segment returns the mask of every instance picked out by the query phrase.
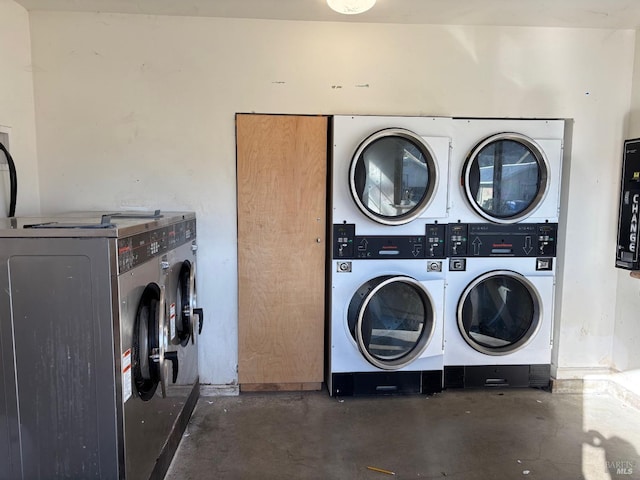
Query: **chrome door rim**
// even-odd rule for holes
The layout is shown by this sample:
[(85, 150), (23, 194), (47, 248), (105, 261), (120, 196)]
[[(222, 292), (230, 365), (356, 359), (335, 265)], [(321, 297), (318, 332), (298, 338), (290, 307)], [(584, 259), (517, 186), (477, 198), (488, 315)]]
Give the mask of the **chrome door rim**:
[[(153, 282), (146, 285), (140, 298), (137, 309), (132, 344), (133, 356), (132, 360), (133, 380), (136, 392), (143, 401), (150, 401), (155, 394), (162, 377), (162, 347), (160, 342), (162, 338), (162, 324), (166, 323), (161, 318), (166, 314), (164, 304), (164, 288)], [(143, 355), (148, 366), (148, 378), (144, 377), (141, 367)], [(157, 329), (152, 336), (153, 329), (148, 327), (157, 323)], [(158, 302), (154, 312), (152, 306), (154, 302)], [(144, 351), (141, 353), (141, 341), (144, 345)], [(142, 316), (146, 310), (146, 319)], [(141, 336), (141, 327), (143, 335)]]
[(159, 382), (161, 386), (162, 397), (166, 399), (167, 385), (167, 371), (166, 373), (167, 363), (165, 360), (165, 355), (167, 348), (169, 337), (168, 327), (166, 319), (167, 315), (166, 308), (165, 285), (160, 285), (160, 299), (158, 309), (159, 319), (158, 317), (159, 326), (158, 330), (159, 338), (158, 337), (159, 345), (159, 367), (160, 377)]
[[(548, 193), (550, 182), (550, 168), (549, 163), (543, 149), (531, 138), (522, 134), (511, 132), (506, 132), (493, 135), (486, 138), (474, 147), (468, 155), (463, 168), (463, 187), (467, 201), (474, 210), (485, 219), (495, 223), (507, 224), (516, 223), (532, 215), (542, 204)], [(490, 144), (503, 140), (509, 140), (524, 145), (534, 156), (539, 167), (541, 179), (539, 185), (538, 192), (527, 208), (515, 215), (508, 217), (500, 217), (490, 214), (480, 207), (473, 197), (469, 184), (469, 180), (471, 168), (477, 156), (484, 148)]]
[[(359, 146), (352, 157), (349, 173), (349, 187), (351, 195), (359, 210), (370, 219), (378, 223), (391, 226), (402, 225), (410, 222), (419, 217), (430, 205), (433, 201), (437, 192), (439, 177), (439, 172), (435, 154), (432, 149), (423, 138), (409, 130), (400, 128), (389, 128), (378, 131), (366, 138)], [(394, 218), (376, 214), (367, 208), (361, 200), (356, 189), (355, 182), (355, 173), (358, 161), (364, 150), (376, 141), (388, 137), (400, 137), (415, 143), (427, 161), (427, 168), (430, 176), (425, 194), (420, 202), (412, 209), (412, 213), (404, 215)]]
[(196, 265), (195, 261), (190, 262), (189, 292), (189, 301), (190, 323), (190, 331), (191, 341), (192, 345), (195, 344), (195, 333), (198, 329), (195, 323), (195, 317), (193, 313), (193, 309), (196, 308), (197, 295), (196, 290)]
[[(486, 355), (497, 356), (509, 355), (518, 352), (527, 346), (537, 335), (541, 327), (543, 319), (543, 308), (540, 296), (536, 287), (522, 274), (509, 270), (495, 270), (482, 274), (469, 283), (460, 296), (456, 312), (456, 318), (458, 329), (466, 343), (475, 350)], [(505, 276), (519, 281), (526, 289), (530, 295), (533, 302), (533, 315), (532, 326), (519, 340), (504, 347), (489, 348), (479, 344), (467, 333), (463, 325), (462, 310), (467, 297), (474, 288), (486, 280), (498, 276)]]
[[(406, 366), (411, 363), (422, 354), (431, 342), (434, 334), (437, 317), (434, 307), (433, 298), (427, 289), (418, 281), (413, 278), (406, 276), (391, 276), (378, 284), (368, 293), (358, 309), (358, 315), (355, 330), (356, 342), (361, 353), (367, 360), (371, 364), (381, 369), (388, 370), (396, 370)], [(409, 284), (417, 288), (418, 292), (425, 295), (431, 309), (433, 320), (429, 331), (423, 331), (415, 347), (398, 359), (387, 361), (382, 361), (370, 354), (364, 344), (364, 340), (362, 334), (362, 326), (364, 314), (368, 305), (377, 292), (385, 286), (396, 282)]]

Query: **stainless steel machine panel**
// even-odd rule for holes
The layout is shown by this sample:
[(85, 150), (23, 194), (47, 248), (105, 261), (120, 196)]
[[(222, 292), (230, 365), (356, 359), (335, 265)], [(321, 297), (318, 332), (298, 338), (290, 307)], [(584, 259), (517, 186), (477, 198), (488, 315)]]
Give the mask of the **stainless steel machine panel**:
[(8, 461), (1, 461), (0, 478), (9, 480), (20, 478), (118, 478), (118, 454), (116, 438), (121, 435), (114, 420), (119, 400), (116, 396), (110, 291), (109, 239), (74, 242), (58, 239), (3, 239), (0, 251), (0, 262), (4, 267), (0, 274), (0, 290), (10, 293), (0, 303), (0, 348), (2, 355), (0, 382), (5, 393), (0, 411), (0, 451)]

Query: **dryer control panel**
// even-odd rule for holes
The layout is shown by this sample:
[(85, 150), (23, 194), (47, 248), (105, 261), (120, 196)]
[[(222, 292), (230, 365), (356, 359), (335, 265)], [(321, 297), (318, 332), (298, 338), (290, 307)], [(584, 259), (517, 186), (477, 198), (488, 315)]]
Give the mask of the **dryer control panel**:
[(448, 257), (555, 257), (557, 242), (557, 224), (553, 223), (533, 224), (465, 224), (460, 223), (447, 225)]
[(446, 253), (445, 244), (446, 224), (426, 224), (424, 236), (392, 236), (381, 235), (359, 236), (355, 234), (355, 224), (335, 224), (333, 228), (333, 259), (444, 259)]

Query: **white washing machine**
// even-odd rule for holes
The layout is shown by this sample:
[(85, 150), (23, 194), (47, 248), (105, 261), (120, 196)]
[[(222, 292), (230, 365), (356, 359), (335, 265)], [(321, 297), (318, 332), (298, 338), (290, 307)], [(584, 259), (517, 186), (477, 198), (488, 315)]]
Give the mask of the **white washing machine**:
[(559, 214), (561, 176), (565, 120), (477, 119), (455, 118), (453, 122), (454, 130), (450, 169), (450, 182), (449, 222), (490, 222), (506, 224), (519, 222), (538, 223), (547, 221), (557, 223)]
[(555, 263), (557, 223), (504, 225), (486, 224), (452, 224), (448, 226), (450, 260), (447, 275), (445, 310), (445, 325), (444, 388), (499, 386), (508, 387), (548, 387), (550, 381), (555, 281)]
[[(424, 244), (425, 237), (398, 236), (394, 237), (353, 236), (354, 225), (338, 225), (335, 230), (334, 257), (331, 264), (331, 295), (327, 382), (330, 394), (344, 396), (385, 394), (434, 393), (442, 390), (443, 362), (443, 313), (445, 275), (443, 271), (444, 259), (414, 258), (414, 252), (429, 250)], [(393, 259), (386, 256), (389, 251), (396, 251)]]
[(424, 224), (428, 222), (441, 221), (447, 217), (449, 162), (452, 126), (452, 119), (439, 117), (357, 116), (333, 116), (332, 121), (332, 223), (356, 223), (359, 235), (385, 234), (393, 226), (395, 235), (424, 234)]

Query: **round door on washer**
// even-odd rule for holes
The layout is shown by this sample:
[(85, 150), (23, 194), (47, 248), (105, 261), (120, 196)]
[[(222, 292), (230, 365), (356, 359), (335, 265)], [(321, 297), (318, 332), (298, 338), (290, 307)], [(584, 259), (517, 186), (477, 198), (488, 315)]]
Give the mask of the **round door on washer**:
[(436, 190), (438, 172), (435, 157), (429, 145), (419, 136), (408, 130), (396, 128), (380, 130), (366, 139), (357, 149), (352, 160), (349, 177), (351, 194), (357, 206), (366, 216), (379, 223), (387, 225), (398, 225), (407, 223), (419, 216), (433, 200)]
[(161, 312), (164, 308), (161, 289), (156, 283), (150, 283), (144, 290), (138, 306), (134, 326), (132, 346), (132, 372), (134, 384), (138, 394), (143, 401), (149, 401), (154, 395), (161, 378), (161, 370), (159, 362), (160, 336), (161, 324), (160, 320)]
[(481, 142), (470, 152), (463, 170), (462, 181), (467, 198), (472, 208), (484, 218), (497, 223), (514, 223), (531, 215), (540, 205), (546, 196), (549, 184), (549, 165), (543, 150), (531, 139), (518, 133), (502, 133), (488, 137)]
[(492, 355), (503, 355), (515, 352), (524, 347), (537, 334), (541, 321), (541, 311), (539, 294), (533, 285), (521, 274), (506, 270), (486, 272), (471, 282), (463, 292), (459, 301), (457, 312), (457, 321), (460, 332), (466, 342), (473, 348), (482, 353)]
[(404, 276), (381, 276), (368, 281), (361, 286), (353, 296), (348, 309), (348, 326), (363, 356), (373, 365), (382, 369), (392, 370), (408, 365), (424, 351), (432, 338), (435, 325), (435, 312), (431, 296), (421, 283), (412, 278)]
[(166, 397), (166, 359), (172, 363), (173, 371), (173, 383), (175, 383), (178, 373), (178, 360), (177, 353), (166, 351), (168, 339), (167, 325), (165, 319), (165, 300), (164, 289), (154, 283), (150, 283), (145, 288), (138, 305), (132, 338), (132, 373), (134, 386), (140, 398), (144, 401), (149, 401), (154, 397), (157, 387), (161, 385), (162, 397)]
[(194, 343), (193, 311), (195, 299), (195, 270), (189, 260), (184, 260), (181, 266), (178, 279), (177, 293), (178, 319), (176, 326), (177, 336), (180, 344), (184, 347), (190, 342)]

